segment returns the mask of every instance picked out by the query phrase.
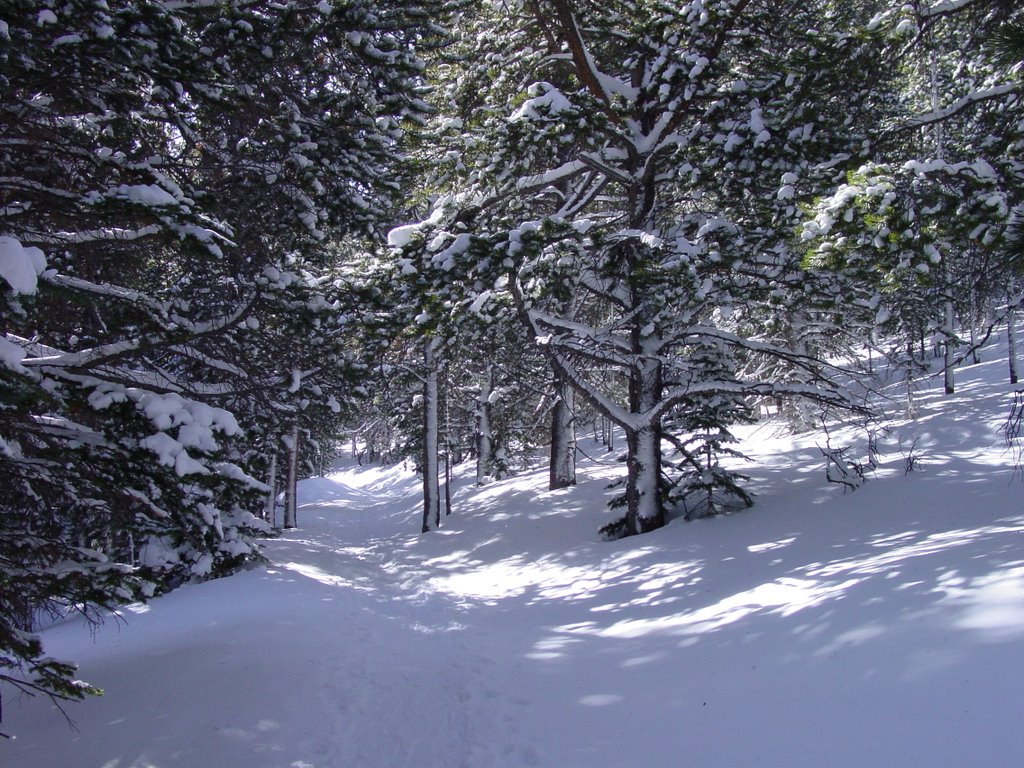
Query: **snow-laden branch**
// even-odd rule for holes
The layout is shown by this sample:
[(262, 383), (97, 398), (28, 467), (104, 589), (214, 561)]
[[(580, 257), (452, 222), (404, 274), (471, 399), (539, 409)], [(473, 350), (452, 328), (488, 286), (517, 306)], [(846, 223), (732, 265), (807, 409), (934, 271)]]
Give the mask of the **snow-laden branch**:
[(518, 191), (530, 191), (543, 188), (565, 180), (579, 174), (585, 167), (585, 163), (579, 160), (575, 160), (541, 174), (521, 178), (515, 183)]
[(153, 315), (166, 321), (167, 310), (164, 305), (139, 291), (108, 283), (96, 283), (80, 278), (53, 272), (44, 272), (42, 278), (48, 283), (54, 286), (67, 288), (94, 295), (122, 300), (147, 309)]
[(597, 329), (592, 326), (565, 319), (533, 308), (528, 310), (531, 323), (538, 332), (538, 338), (547, 338), (553, 331), (568, 334), (571, 339), (580, 340), (587, 339), (611, 346), (615, 350), (623, 354), (632, 354), (632, 349), (628, 341), (615, 335), (610, 329)]
[(594, 386), (565, 355), (559, 354), (558, 349), (550, 348), (549, 359), (555, 369), (574, 389), (581, 397), (607, 416), (611, 421), (623, 428), (635, 430), (636, 414), (631, 413)]
[(590, 52), (577, 23), (573, 7), (565, 0), (552, 0), (561, 31), (572, 55), (576, 74), (584, 85), (600, 103), (604, 111), (617, 122), (618, 117), (611, 108), (612, 98), (606, 86), (609, 77), (598, 68)]
[(918, 9), (918, 15), (923, 19), (927, 19), (941, 15), (950, 14), (971, 6), (977, 4), (980, 0), (941, 0), (932, 5)]
[(172, 347), (172, 350), (188, 358), (199, 362), (213, 369), (238, 377), (247, 377), (251, 374), (231, 363), (222, 359), (207, 354), (193, 347), (186, 345), (179, 345)]
[(139, 337), (110, 343), (75, 352), (62, 351), (45, 345), (32, 343), (25, 340), (25, 348), (28, 355), (21, 361), (25, 367), (70, 368), (83, 368), (123, 356), (128, 353), (139, 349), (150, 341), (150, 337)]
[(608, 164), (604, 158), (595, 155), (591, 153), (582, 153), (580, 157), (580, 162), (585, 165), (610, 179), (617, 181), (625, 186), (630, 187), (635, 185), (636, 179), (632, 176)]
[(576, 215), (590, 205), (601, 193), (610, 180), (601, 173), (592, 171), (586, 175), (578, 186), (568, 194), (562, 206), (555, 215), (556, 218), (568, 219)]
[[(74, 352), (64, 351), (38, 343), (18, 339), (28, 354), (21, 362), (26, 367), (34, 367), (79, 369), (98, 366), (122, 357), (140, 349), (161, 346), (176, 346), (181, 344), (180, 340), (169, 340), (158, 334), (150, 334), (109, 343)], [(179, 327), (193, 339), (218, 333), (237, 324), (250, 310), (255, 297), (253, 294), (248, 301), (242, 302), (232, 313), (199, 324), (177, 317)]]
[(36, 181), (19, 176), (0, 176), (0, 188), (22, 190), (42, 193), (70, 201), (79, 202), (81, 194), (64, 189), (48, 186)]
[(857, 412), (866, 413), (866, 409), (858, 405), (854, 396), (837, 385), (823, 386), (813, 383), (785, 382), (777, 383), (704, 380), (696, 383), (680, 385), (668, 388), (655, 406), (643, 415), (650, 421), (656, 421), (677, 405), (691, 398), (697, 397), (704, 398), (714, 395), (727, 395), (745, 397), (801, 397), (838, 408)]
[(945, 120), (978, 103), (1021, 92), (1021, 83), (1006, 83), (970, 93), (958, 99), (945, 107), (928, 112), (910, 119), (906, 125), (910, 128), (916, 128), (931, 125)]
[(774, 344), (744, 337), (712, 326), (698, 325), (682, 329), (679, 334), (673, 337), (673, 341), (679, 341), (687, 337), (697, 337), (717, 339), (733, 347), (785, 360), (795, 366), (819, 377), (822, 369), (827, 369), (835, 373), (855, 378), (859, 375), (857, 371), (843, 367), (835, 363), (827, 363), (813, 356), (799, 353)]
[(36, 236), (36, 241), (41, 243), (52, 244), (85, 243), (101, 241), (132, 241), (161, 233), (161, 229), (158, 225), (153, 224), (133, 229), (110, 227), (90, 230), (70, 231), (64, 231)]
[(610, 302), (625, 310), (631, 298), (628, 287), (621, 281), (611, 278), (603, 278), (591, 269), (585, 269), (581, 274), (578, 281), (579, 285), (594, 295)]
[(215, 334), (236, 325), (248, 315), (256, 301), (257, 295), (254, 291), (238, 304), (234, 311), (226, 315), (201, 322), (193, 322), (189, 319), (176, 316), (173, 318), (180, 328), (188, 333), (192, 337), (197, 337)]

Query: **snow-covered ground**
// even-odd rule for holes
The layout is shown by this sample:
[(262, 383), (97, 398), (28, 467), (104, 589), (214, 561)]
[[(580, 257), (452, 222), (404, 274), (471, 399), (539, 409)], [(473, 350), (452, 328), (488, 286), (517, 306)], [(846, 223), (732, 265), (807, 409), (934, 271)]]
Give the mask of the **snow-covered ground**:
[[(299, 529), (265, 545), (271, 565), (179, 590), (109, 621), (94, 635), (75, 621), (45, 631), (48, 652), (80, 661), (82, 677), (106, 689), (105, 697), (69, 707), (76, 732), (45, 701), (4, 699), (4, 730), (18, 737), (0, 744), (0, 764), (6, 768), (477, 768), (525, 766), (572, 768), (803, 766), (1020, 766), (1024, 761), (1024, 493), (1000, 430), (1014, 398), (1002, 357), (992, 349), (981, 364), (958, 369), (958, 394), (943, 397), (938, 379), (922, 383), (919, 419), (901, 424), (882, 442), (882, 464), (871, 482), (853, 493), (825, 481), (819, 434), (792, 439), (765, 423), (744, 432), (758, 502), (751, 511), (690, 524), (678, 519), (655, 533), (611, 543), (598, 540), (607, 485), (623, 468), (587, 439), (579, 487), (549, 493), (544, 469), (476, 489), (467, 470), (458, 480), (454, 512), (440, 532), (419, 534), (418, 483), (403, 468), (349, 468), (303, 483)], [(916, 437), (920, 468), (904, 476), (904, 454)], [(833, 431), (834, 444), (860, 438), (852, 431)]]

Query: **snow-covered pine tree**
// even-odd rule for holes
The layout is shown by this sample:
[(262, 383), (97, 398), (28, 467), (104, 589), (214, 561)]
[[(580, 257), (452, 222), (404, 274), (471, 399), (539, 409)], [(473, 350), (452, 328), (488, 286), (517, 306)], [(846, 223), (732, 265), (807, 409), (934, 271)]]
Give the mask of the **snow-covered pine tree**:
[[(641, 2), (625, 7), (553, 1), (514, 4), (490, 13), (476, 38), (478, 64), (462, 75), (469, 94), (448, 126), (448, 194), (439, 195), (423, 225), (402, 233), (410, 269), (430, 269), (458, 280), (483, 301), (486, 292), (506, 292), (556, 370), (589, 402), (625, 431), (628, 454), (624, 532), (637, 533), (659, 527), (666, 517), (661, 487), (663, 420), (673, 408), (705, 398), (798, 395), (837, 405), (847, 404), (846, 395), (823, 374), (823, 361), (761, 339), (743, 338), (718, 319), (717, 311), (763, 301), (774, 292), (803, 290), (814, 300), (813, 280), (800, 269), (800, 253), (789, 245), (798, 213), (794, 199), (829, 174), (829, 167), (860, 148), (860, 125), (847, 118), (865, 105), (873, 85), (879, 40), (827, 3), (694, 2), (674, 5)], [(783, 358), (808, 374), (799, 382), (766, 378), (719, 378), (709, 371), (735, 369), (733, 361), (751, 353)], [(690, 365), (689, 348), (718, 349), (722, 366)]]

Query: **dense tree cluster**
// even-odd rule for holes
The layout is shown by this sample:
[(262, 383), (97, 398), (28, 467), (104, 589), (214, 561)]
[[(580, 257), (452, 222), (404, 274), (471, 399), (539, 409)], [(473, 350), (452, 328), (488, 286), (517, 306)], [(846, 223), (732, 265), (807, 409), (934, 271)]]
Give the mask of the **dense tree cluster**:
[(767, 402), (805, 429), (830, 411), (863, 407), (852, 351), (878, 343), (912, 374), (924, 367), (927, 341), (944, 345), (951, 372), (962, 340), (1016, 304), (1002, 254), (1008, 224), (1020, 202), (1020, 66), (1011, 59), (998, 60), (981, 44), (1014, 24), (1015, 8), (1000, 2), (897, 3), (659, 2), (599, 3), (539, 0), (473, 8), (461, 17), (462, 42), (439, 64), (439, 113), (423, 160), (432, 181), (420, 222), (392, 232), (403, 273), (413, 276), (430, 316), (488, 315), (491, 306), (512, 308), (559, 380), (571, 386), (579, 400), (624, 431), (626, 440), (625, 517), (605, 531), (611, 536), (656, 529), (677, 508), (690, 517), (751, 503), (737, 476), (718, 461), (732, 452), (730, 428)]
[(428, 2), (123, 2), (100, 0), (10, 1), (0, 22), (0, 488), (0, 682), (72, 699), (85, 693), (69, 666), (45, 659), (35, 629), (48, 613), (94, 612), (188, 579), (222, 573), (259, 554), (253, 536), (267, 531), (265, 496), (275, 494), (277, 454), (317, 432), (329, 443), (370, 353), (349, 328), (369, 326), (373, 289), (355, 268), (360, 239), (376, 235), (402, 188), (398, 146), (404, 122), (422, 120), (422, 63), (415, 46), (438, 36), (439, 9)]

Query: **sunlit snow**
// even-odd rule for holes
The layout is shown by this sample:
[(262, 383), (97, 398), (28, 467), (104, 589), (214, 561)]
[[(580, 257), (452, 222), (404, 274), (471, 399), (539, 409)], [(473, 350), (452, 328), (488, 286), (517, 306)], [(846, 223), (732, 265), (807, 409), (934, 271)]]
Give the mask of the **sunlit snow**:
[[(900, 420), (901, 382), (893, 382), (892, 420), (875, 477), (853, 493), (825, 480), (818, 433), (791, 438), (770, 421), (740, 430), (758, 503), (748, 512), (689, 524), (677, 518), (657, 533), (604, 543), (595, 531), (610, 519), (607, 484), (624, 470), (617, 457), (582, 434), (578, 487), (547, 492), (545, 466), (477, 488), (472, 465), (457, 467), (452, 514), (435, 533), (419, 534), (419, 479), (407, 468), (341, 464), (335, 473), (302, 483), (299, 528), (265, 544), (269, 563), (227, 579), (189, 585), (108, 621), (94, 636), (77, 620), (44, 631), (48, 654), (80, 661), (82, 677), (106, 689), (105, 697), (67, 708), (80, 730), (72, 731), (47, 702), (4, 696), (4, 729), (18, 738), (0, 744), (0, 765), (22, 768), (444, 768), (809, 767), (1016, 765), (1024, 763), (1024, 553), (1024, 491), (1002, 433), (1015, 388), (1005, 382), (1005, 339), (983, 352), (982, 363), (957, 369), (957, 395), (943, 396), (941, 376), (919, 382), (917, 421)], [(863, 430), (854, 426), (832, 428), (830, 439), (863, 451)], [(903, 450), (917, 438), (921, 465), (905, 476)]]

